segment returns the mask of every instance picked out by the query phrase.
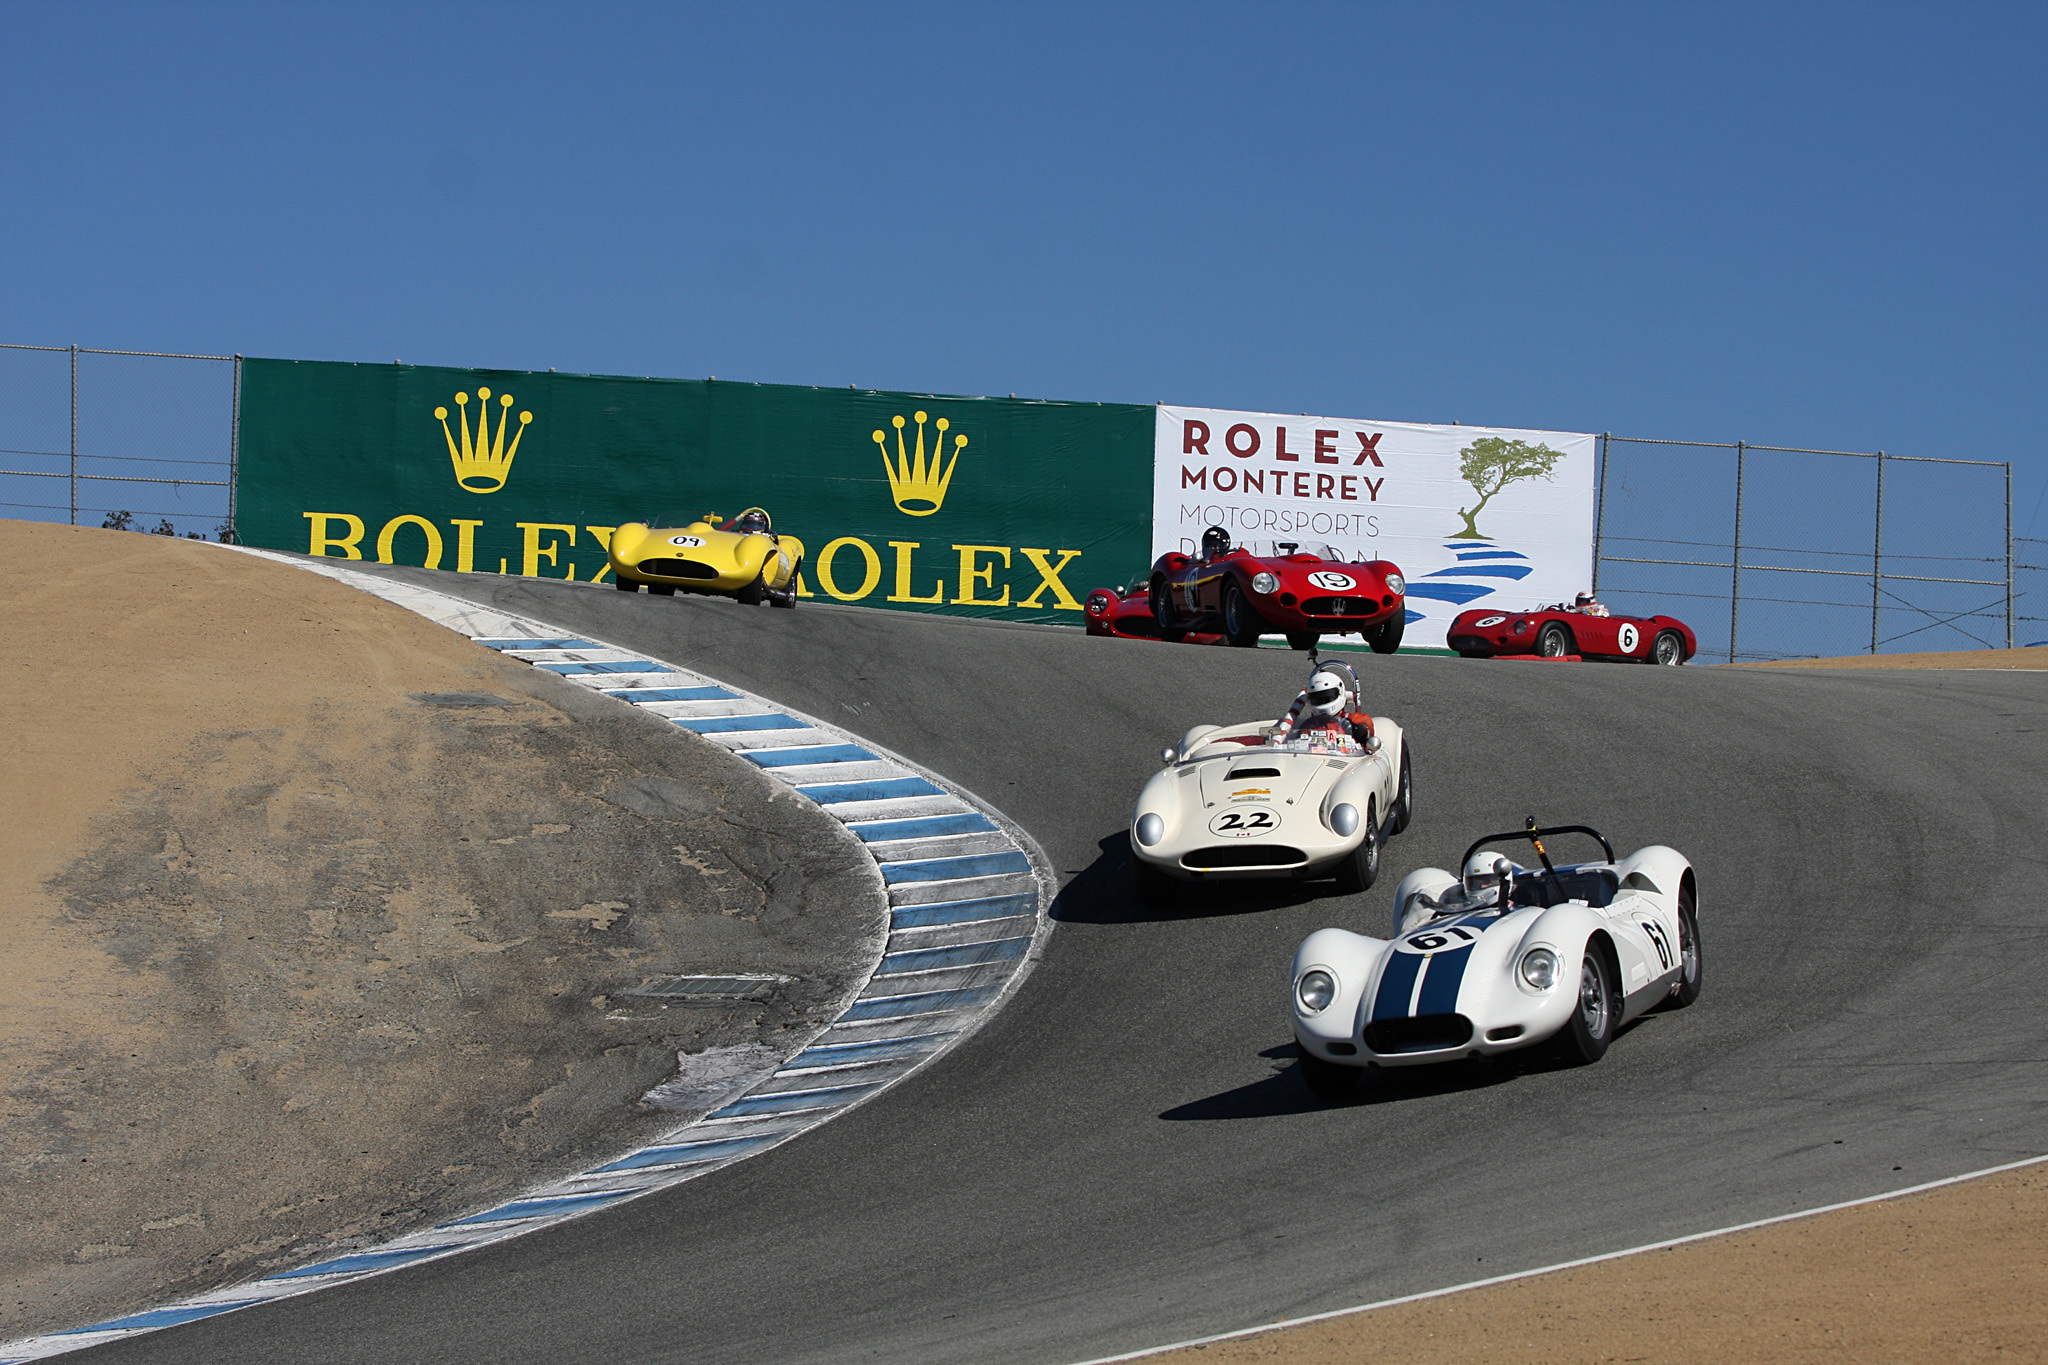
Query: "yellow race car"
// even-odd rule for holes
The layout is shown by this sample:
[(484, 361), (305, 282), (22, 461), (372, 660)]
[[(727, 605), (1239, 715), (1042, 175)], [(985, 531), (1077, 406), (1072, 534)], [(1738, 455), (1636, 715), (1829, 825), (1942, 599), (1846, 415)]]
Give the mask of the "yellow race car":
[(671, 595), (679, 589), (687, 593), (730, 596), (749, 606), (766, 600), (774, 607), (794, 608), (805, 547), (795, 536), (775, 534), (768, 513), (753, 506), (728, 521), (711, 512), (692, 518), (664, 515), (647, 522), (630, 522), (616, 527), (609, 544), (609, 557), (618, 590), (636, 592), (644, 584), (652, 595)]

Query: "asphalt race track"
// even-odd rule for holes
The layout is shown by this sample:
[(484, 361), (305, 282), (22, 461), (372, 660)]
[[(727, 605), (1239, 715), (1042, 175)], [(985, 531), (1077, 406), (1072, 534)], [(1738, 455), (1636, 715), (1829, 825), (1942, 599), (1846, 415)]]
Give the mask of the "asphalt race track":
[[(904, 1086), (785, 1147), (668, 1193), (466, 1256), (101, 1348), (104, 1360), (359, 1362), (1068, 1362), (1509, 1272), (1862, 1196), (2048, 1151), (2048, 932), (2048, 673), (1832, 673), (1527, 664), (1369, 655), (1359, 664), (1370, 707), (1407, 725), (1416, 753), (1418, 815), (1364, 898), (1307, 883), (1256, 896), (1204, 894), (1169, 919), (1146, 918), (1129, 890), (1124, 822), (1159, 749), (1191, 724), (1277, 714), (1304, 676), (1298, 654), (1182, 647), (808, 603), (793, 612), (516, 579), (377, 569), (679, 662), (845, 726), (965, 784), (1035, 834), (1066, 878), (1046, 958), (1015, 1000), (978, 1035)], [(1396, 879), (1528, 816), (1600, 826), (1622, 852), (1664, 841), (1697, 867), (1707, 982), (1697, 1006), (1646, 1017), (1590, 1069), (1480, 1066), (1377, 1088), (1347, 1107), (1316, 1103), (1294, 1073), (1284, 994), (1288, 956), (1306, 931), (1331, 923), (1383, 932)]]

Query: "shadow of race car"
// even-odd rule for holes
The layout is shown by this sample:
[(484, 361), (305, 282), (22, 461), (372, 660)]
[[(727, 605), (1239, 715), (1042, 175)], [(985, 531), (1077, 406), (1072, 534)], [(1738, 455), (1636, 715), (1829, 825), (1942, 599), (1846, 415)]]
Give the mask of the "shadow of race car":
[[(1294, 955), (1289, 1001), (1303, 1078), (1317, 1094), (1334, 1098), (1355, 1089), (1368, 1068), (1410, 1067), (1553, 1044), (1568, 1064), (1598, 1061), (1619, 1028), (1656, 1005), (1688, 1006), (1701, 990), (1702, 963), (1693, 867), (1677, 850), (1653, 844), (1619, 860), (1605, 836), (1581, 824), (1537, 829), (1532, 818), (1525, 830), (1483, 837), (1466, 851), (1463, 877), (1431, 867), (1407, 875), (1395, 890), (1393, 937), (1387, 940), (1329, 927), (1307, 936)], [(1585, 835), (1600, 844), (1602, 860), (1553, 866), (1542, 839), (1565, 834)], [(1540, 859), (1541, 871), (1520, 867), (1486, 845), (1527, 839)]]
[(614, 529), (608, 551), (618, 590), (636, 592), (643, 585), (654, 595), (671, 595), (678, 592), (728, 596), (752, 606), (765, 600), (775, 607), (793, 608), (804, 555), (803, 543), (794, 536), (774, 533), (768, 513), (755, 506), (724, 522), (713, 512), (700, 516), (664, 514), (644, 523), (628, 522)]
[(1332, 546), (1304, 548), (1297, 542), (1257, 542), (1234, 548), (1224, 528), (1210, 527), (1197, 557), (1171, 552), (1158, 558), (1148, 579), (1148, 600), (1160, 637), (1174, 642), (1194, 631), (1218, 631), (1231, 646), (1253, 647), (1264, 632), (1282, 633), (1291, 648), (1310, 649), (1325, 634), (1360, 634), (1376, 653), (1395, 653), (1406, 627), (1405, 580), (1396, 564), (1382, 560), (1354, 562)]
[(1676, 618), (1660, 615), (1643, 618), (1611, 614), (1594, 614), (1560, 603), (1531, 611), (1505, 612), (1498, 609), (1472, 609), (1457, 616), (1446, 634), (1449, 647), (1465, 658), (1511, 655), (1591, 659), (1675, 665), (1686, 663), (1698, 647), (1692, 630)]

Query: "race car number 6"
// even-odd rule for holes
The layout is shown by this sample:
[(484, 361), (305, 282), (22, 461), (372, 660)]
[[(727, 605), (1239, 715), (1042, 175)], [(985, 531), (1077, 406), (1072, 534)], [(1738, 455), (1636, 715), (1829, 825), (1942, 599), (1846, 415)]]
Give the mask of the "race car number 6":
[(1227, 810), (1217, 815), (1210, 824), (1211, 833), (1236, 838), (1255, 837), (1278, 829), (1279, 822), (1270, 811), (1254, 807)]
[(1632, 623), (1622, 623), (1618, 631), (1618, 643), (1622, 652), (1627, 653), (1634, 652), (1640, 641), (1639, 631)]

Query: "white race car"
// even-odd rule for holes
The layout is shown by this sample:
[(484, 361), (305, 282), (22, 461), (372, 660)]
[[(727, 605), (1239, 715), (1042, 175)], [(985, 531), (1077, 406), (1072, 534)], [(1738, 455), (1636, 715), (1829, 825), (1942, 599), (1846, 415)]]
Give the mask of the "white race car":
[[(1155, 910), (1170, 906), (1181, 883), (1254, 878), (1308, 878), (1334, 875), (1341, 889), (1353, 892), (1368, 888), (1377, 877), (1383, 839), (1404, 829), (1413, 815), (1412, 763), (1403, 729), (1390, 718), (1353, 716), (1342, 733), (1306, 732), (1291, 738), (1287, 723), (1253, 722), (1227, 727), (1198, 725), (1160, 756), (1166, 766), (1141, 789), (1130, 828), (1134, 882), (1142, 903)], [(1325, 662), (1315, 668), (1344, 677), (1350, 698), (1357, 695), (1355, 678), (1344, 664)]]
[[(1297, 949), (1289, 982), (1292, 1019), (1304, 1079), (1317, 1094), (1334, 1098), (1355, 1089), (1367, 1068), (1416, 1066), (1555, 1043), (1566, 1062), (1596, 1062), (1620, 1026), (1662, 1002), (1686, 1006), (1700, 994), (1702, 965), (1694, 873), (1686, 857), (1658, 844), (1617, 860), (1607, 838), (1583, 825), (1537, 828), (1532, 818), (1526, 830), (1479, 839), (1466, 853), (1463, 878), (1433, 867), (1410, 873), (1395, 890), (1393, 938), (1380, 939), (1330, 927), (1311, 934)], [(1606, 861), (1553, 865), (1541, 840), (1563, 834), (1584, 834), (1599, 842)], [(1531, 842), (1542, 870), (1523, 869), (1485, 846), (1516, 838)]]

